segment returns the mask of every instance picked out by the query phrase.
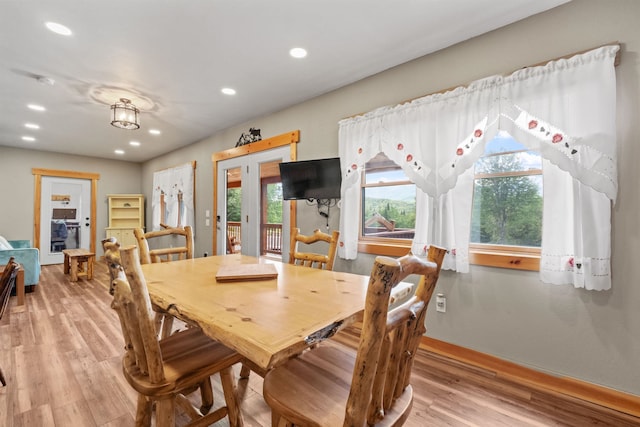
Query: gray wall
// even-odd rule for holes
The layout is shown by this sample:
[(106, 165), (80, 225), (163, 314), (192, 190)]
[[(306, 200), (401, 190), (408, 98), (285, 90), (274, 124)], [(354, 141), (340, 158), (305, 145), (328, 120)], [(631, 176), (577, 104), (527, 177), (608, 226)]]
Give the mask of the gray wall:
[[(177, 152), (143, 164), (143, 187), (149, 196), (153, 171), (197, 159), (196, 254), (211, 250), (211, 227), (204, 226), (204, 210), (213, 208), (211, 153), (233, 147), (241, 132), (251, 127), (260, 127), (264, 138), (300, 128), (299, 160), (337, 156), (337, 122), (342, 118), (441, 90), (494, 74), (506, 73), (522, 67), (615, 41), (622, 42), (622, 62), (617, 70), (619, 93), (618, 109), (620, 190), (613, 216), (613, 289), (606, 292), (590, 292), (567, 286), (552, 286), (541, 283), (536, 273), (472, 266), (470, 274), (444, 273), (437, 290), (447, 295), (447, 313), (443, 314), (431, 310), (427, 320), (429, 336), (486, 353), (546, 372), (573, 377), (640, 395), (640, 311), (639, 262), (629, 261), (640, 254), (637, 221), (638, 201), (638, 144), (636, 135), (640, 134), (638, 99), (640, 32), (636, 23), (640, 14), (640, 2), (633, 0), (575, 0), (569, 4), (395, 68), (286, 110), (241, 124)], [(306, 232), (324, 226), (324, 220), (311, 208), (299, 202), (298, 225)], [(356, 262), (337, 261), (336, 269), (368, 274), (373, 257), (362, 254)], [(331, 218), (331, 227), (338, 228), (337, 209)]]
[[(96, 172), (101, 174), (99, 185), (99, 231), (106, 226), (105, 194), (110, 193), (142, 192), (150, 198), (154, 171), (196, 160), (196, 255), (212, 249), (212, 228), (205, 226), (204, 210), (213, 208), (212, 153), (233, 147), (241, 133), (251, 127), (261, 128), (264, 138), (300, 128), (299, 160), (337, 156), (337, 122), (342, 118), (438, 91), (497, 73), (506, 73), (521, 67), (615, 41), (622, 42), (622, 64), (617, 68), (618, 86), (618, 146), (620, 190), (613, 214), (613, 289), (606, 292), (590, 292), (567, 286), (552, 286), (541, 283), (535, 273), (472, 266), (469, 274), (443, 273), (437, 289), (447, 295), (447, 314), (437, 313), (431, 308), (427, 321), (429, 336), (486, 353), (546, 372), (572, 377), (640, 395), (640, 285), (640, 263), (634, 260), (640, 253), (640, 229), (637, 224), (640, 203), (638, 195), (640, 114), (638, 100), (640, 33), (637, 22), (640, 12), (638, 0), (575, 0), (569, 4), (395, 68), (289, 109), (237, 125), (181, 150), (139, 165), (0, 147), (0, 172), (6, 192), (10, 182), (15, 192), (26, 199), (10, 206), (1, 206), (0, 233), (9, 238), (32, 236), (33, 167)], [(306, 232), (325, 226), (325, 220), (301, 202), (298, 211), (298, 225)], [(362, 254), (356, 262), (337, 261), (336, 269), (368, 274), (373, 257)], [(338, 228), (338, 215), (332, 211), (330, 227)]]
[(96, 244), (100, 248), (100, 240), (105, 237), (105, 229), (108, 224), (107, 199), (105, 195), (113, 193), (141, 193), (141, 164), (135, 163), (53, 153), (41, 151), (27, 150), (0, 146), (0, 176), (2, 180), (2, 193), (14, 195), (11, 203), (3, 202), (0, 206), (0, 234), (8, 239), (28, 239), (33, 242), (34, 237), (33, 233), (34, 215), (33, 211), (34, 191), (34, 177), (32, 173), (32, 168), (50, 169), (99, 174), (96, 211), (97, 217), (93, 220), (97, 221)]

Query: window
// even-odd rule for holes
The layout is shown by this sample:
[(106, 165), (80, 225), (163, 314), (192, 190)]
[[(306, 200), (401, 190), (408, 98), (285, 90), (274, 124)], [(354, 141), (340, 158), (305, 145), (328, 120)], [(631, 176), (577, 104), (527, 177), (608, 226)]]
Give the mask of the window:
[[(475, 169), (470, 242), (471, 263), (482, 265), (538, 271), (542, 231), (542, 162), (540, 154), (528, 149), (505, 132), (501, 132), (486, 145), (484, 155), (475, 163)], [(362, 174), (362, 187), (359, 250), (363, 252), (398, 256), (406, 253), (414, 236), (416, 216), (416, 187), (397, 164), (392, 161), (382, 152), (365, 164)]]
[[(615, 62), (620, 45), (606, 46), (538, 66), (527, 67), (505, 76), (490, 76), (463, 86), (429, 95), (393, 106), (386, 106), (339, 121), (339, 150), (343, 172), (340, 224), (341, 239), (338, 254), (342, 259), (355, 260), (362, 251), (361, 215), (363, 190), (362, 175), (366, 163), (380, 151), (401, 167), (420, 191), (416, 193), (416, 226), (414, 232), (416, 242), (430, 242), (448, 249), (442, 268), (462, 273), (468, 272), (470, 263), (536, 270), (540, 270), (540, 280), (546, 283), (568, 284), (587, 289), (607, 290), (611, 288), (611, 202), (615, 202), (618, 190), (617, 171)], [(474, 242), (470, 248), (474, 187), (475, 163), (487, 146), (489, 135), (496, 135), (499, 126), (528, 147), (538, 147), (544, 163), (543, 175), (545, 185), (540, 248), (532, 246), (531, 223), (510, 222), (496, 238), (492, 231), (498, 225), (486, 214), (475, 219)], [(516, 178), (522, 175), (533, 175), (532, 170), (517, 170), (497, 173), (491, 178)], [(478, 213), (489, 207), (479, 187)], [(490, 175), (480, 175), (477, 187), (489, 182)], [(506, 157), (522, 158), (524, 154), (509, 153)], [(515, 206), (523, 212), (526, 203), (521, 201)], [(519, 147), (514, 152), (527, 152)]]
[(409, 179), (400, 167), (383, 154), (379, 154), (365, 164), (362, 179), (362, 198), (360, 229), (360, 251), (379, 254), (396, 255), (406, 253), (414, 236), (416, 215), (416, 186)]
[(506, 133), (499, 133), (494, 139), (487, 143), (484, 155), (475, 164), (475, 170), (470, 240), (471, 262), (476, 264), (538, 270), (542, 231), (543, 194), (542, 189), (542, 162), (540, 154), (529, 150)]

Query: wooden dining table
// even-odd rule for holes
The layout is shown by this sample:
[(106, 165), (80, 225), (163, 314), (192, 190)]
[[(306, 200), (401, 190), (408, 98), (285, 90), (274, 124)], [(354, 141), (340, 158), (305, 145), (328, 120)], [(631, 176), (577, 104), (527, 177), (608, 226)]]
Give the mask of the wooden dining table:
[[(236, 254), (141, 265), (152, 303), (157, 307), (188, 323), (198, 326), (210, 337), (237, 351), (258, 368), (266, 371), (315, 343), (333, 335), (337, 330), (354, 322), (362, 317), (369, 277), (350, 273), (321, 270)], [(251, 280), (244, 279), (228, 282), (216, 281), (216, 275), (221, 266), (233, 266), (237, 269), (250, 271), (256, 267), (249, 264), (273, 264), (278, 276), (274, 279)]]

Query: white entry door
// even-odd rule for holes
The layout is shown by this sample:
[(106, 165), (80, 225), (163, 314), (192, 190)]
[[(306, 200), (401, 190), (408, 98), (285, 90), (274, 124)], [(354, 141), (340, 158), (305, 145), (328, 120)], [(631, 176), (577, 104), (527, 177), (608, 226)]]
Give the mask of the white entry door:
[(59, 264), (63, 262), (63, 255), (62, 250), (67, 249), (79, 248), (90, 249), (90, 227), (92, 219), (90, 215), (91, 211), (91, 180), (43, 176), (41, 187), (40, 242), (40, 260), (42, 265)]

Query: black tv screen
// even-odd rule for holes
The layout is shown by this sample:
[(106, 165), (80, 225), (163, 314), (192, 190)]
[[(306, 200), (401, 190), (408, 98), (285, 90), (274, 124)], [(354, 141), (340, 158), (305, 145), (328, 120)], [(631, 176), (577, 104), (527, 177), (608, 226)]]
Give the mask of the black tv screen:
[(311, 199), (340, 199), (341, 175), (340, 162), (339, 158), (328, 158), (307, 161), (285, 162), (279, 164), (283, 190), (283, 200)]

